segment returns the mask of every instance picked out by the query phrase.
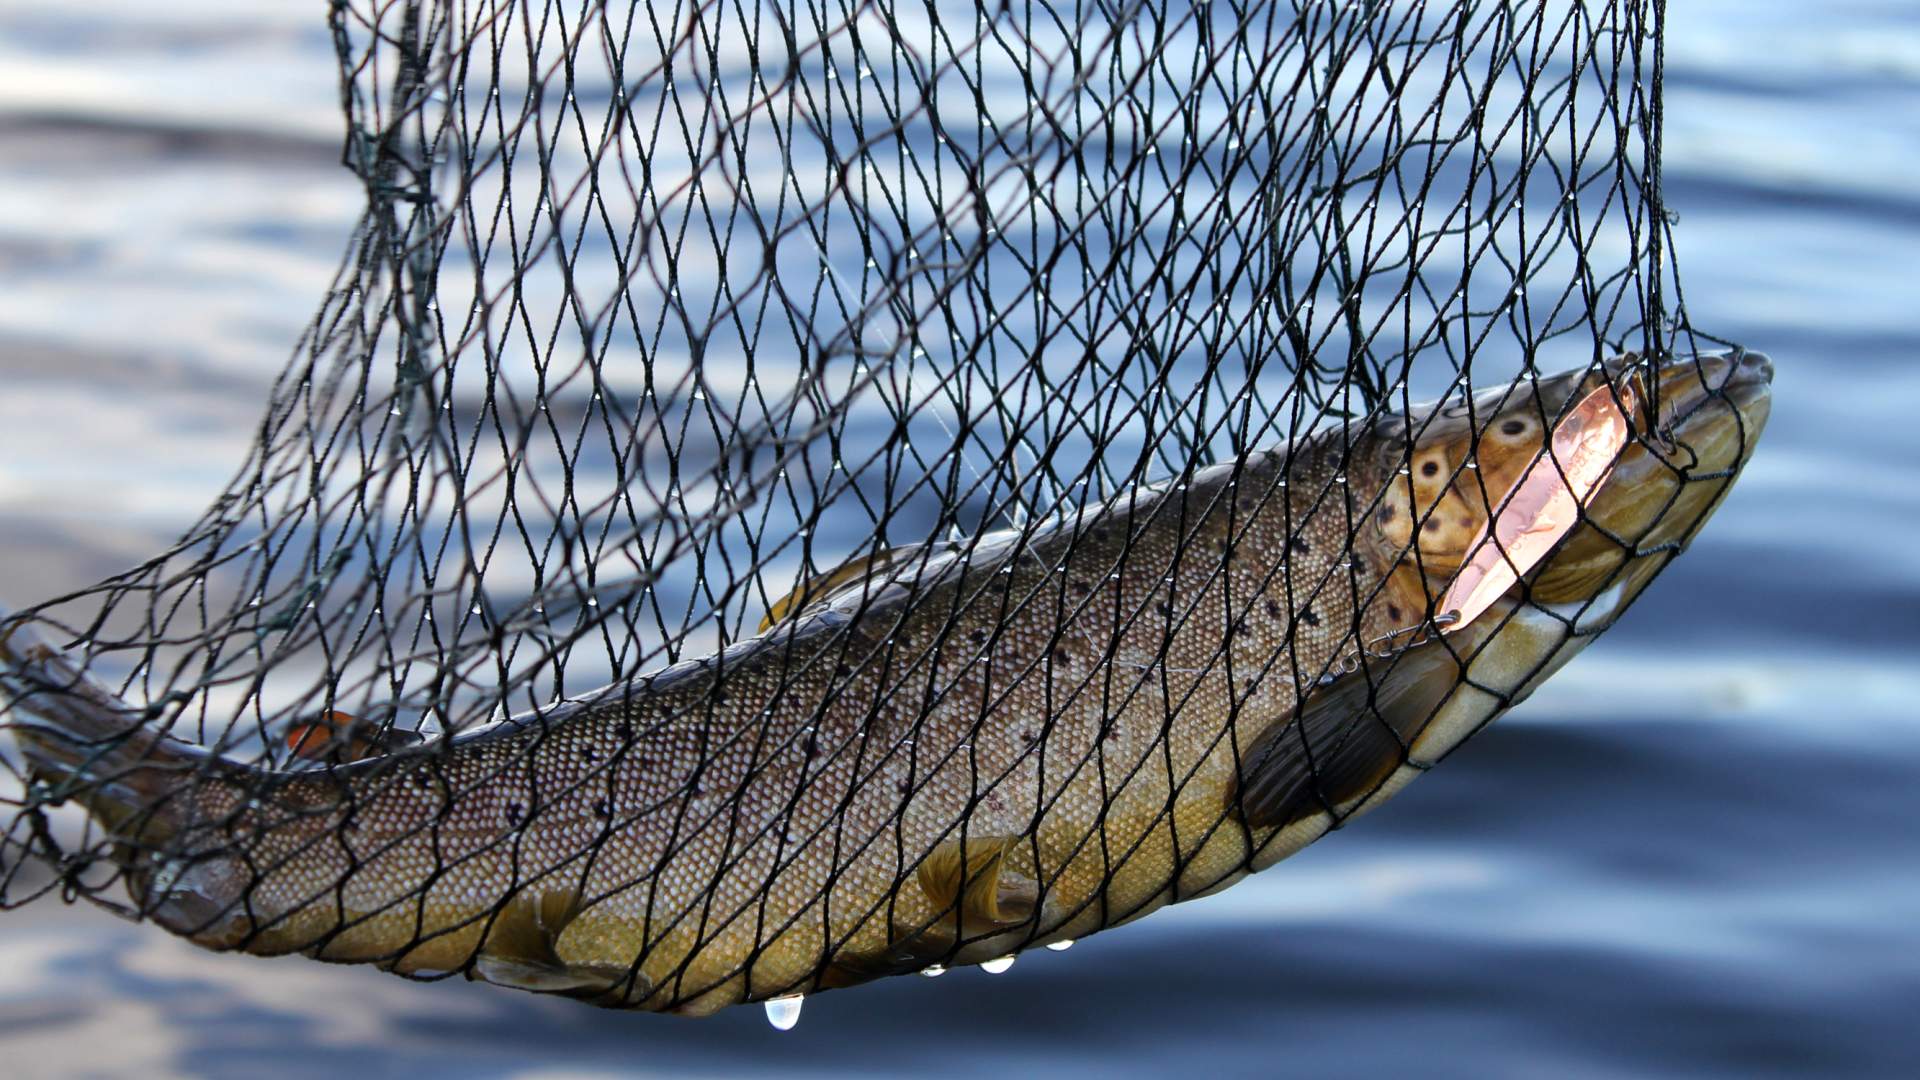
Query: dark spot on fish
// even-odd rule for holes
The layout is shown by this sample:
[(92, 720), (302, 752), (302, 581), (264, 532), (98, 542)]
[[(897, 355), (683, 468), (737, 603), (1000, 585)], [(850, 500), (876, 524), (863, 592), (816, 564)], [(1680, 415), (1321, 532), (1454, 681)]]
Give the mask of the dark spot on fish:
[(1395, 519), (1396, 513), (1396, 507), (1391, 504), (1381, 505), (1377, 513), (1377, 518), (1380, 523), (1385, 524), (1390, 523)]
[(1247, 626), (1244, 618), (1235, 618), (1232, 623), (1231, 630), (1233, 634), (1244, 634), (1247, 630)]
[(1023, 730), (1020, 734), (1023, 743), (1030, 745), (1034, 742), (1036, 737), (1033, 732)]
[(632, 743), (635, 733), (631, 724), (622, 720), (616, 727), (615, 732), (617, 737), (624, 743)]
[(603, 818), (610, 818), (612, 813), (612, 809), (608, 800), (602, 799), (594, 802), (592, 806), (593, 813), (597, 816)]
[(845, 679), (852, 675), (853, 670), (850, 665), (843, 663), (839, 663), (835, 665), (834, 674), (837, 679)]
[(1440, 467), (1437, 462), (1429, 460), (1422, 465), (1421, 470), (1422, 475), (1429, 478), (1437, 476), (1440, 471)]
[(1516, 436), (1522, 433), (1526, 430), (1526, 425), (1524, 421), (1517, 419), (1510, 419), (1503, 424), (1501, 428), (1502, 433), (1511, 436)]
[(988, 632), (982, 628), (976, 628), (970, 632), (969, 637), (971, 642), (976, 645), (981, 645), (985, 644), (988, 638)]
[(428, 789), (431, 785), (431, 777), (423, 770), (415, 771), (412, 778), (416, 786), (422, 789)]
[(1069, 587), (1076, 592), (1086, 594), (1092, 591), (1091, 585), (1083, 579), (1069, 579)]
[(690, 795), (698, 797), (704, 793), (704, 788), (698, 781), (690, 784), (688, 790)]
[(1316, 627), (1320, 625), (1321, 620), (1317, 613), (1310, 608), (1302, 610), (1300, 618), (1302, 622), (1310, 627)]
[(1422, 524), (1422, 531), (1429, 533), (1436, 532), (1439, 527), (1438, 519), (1430, 518)]
[(1387, 612), (1391, 620), (1398, 621), (1402, 618), (1402, 610), (1396, 605), (1389, 604), (1387, 608)]
[(524, 806), (517, 802), (512, 802), (507, 805), (506, 810), (506, 817), (509, 822), (516, 825), (520, 824), (524, 815)]
[(1056, 646), (1052, 651), (1052, 656), (1055, 662), (1062, 665), (1073, 663), (1073, 658), (1070, 652), (1065, 648)]
[(1292, 550), (1301, 554), (1307, 554), (1310, 550), (1309, 546), (1301, 537), (1296, 536), (1289, 538), (1289, 544)]
[(641, 757), (638, 762), (639, 766), (642, 770), (651, 769), (654, 765), (654, 760), (646, 757)]
[(589, 763), (597, 762), (600, 755), (596, 748), (589, 746), (582, 749), (582, 755), (585, 761)]
[(904, 795), (909, 793), (911, 789), (907, 781), (897, 781), (896, 786), (898, 793)]
[(819, 747), (817, 737), (812, 734), (808, 734), (802, 742), (802, 751), (806, 757), (811, 758), (818, 755)]
[(1471, 517), (1462, 516), (1459, 520), (1459, 523), (1462, 528), (1473, 528), (1473, 523)]
[(1172, 615), (1172, 609), (1170, 604), (1165, 601), (1160, 601), (1155, 604), (1156, 611), (1163, 617), (1170, 618)]
[(1276, 600), (1272, 598), (1265, 599), (1265, 610), (1270, 618), (1279, 619), (1284, 618), (1284, 610), (1281, 604)]

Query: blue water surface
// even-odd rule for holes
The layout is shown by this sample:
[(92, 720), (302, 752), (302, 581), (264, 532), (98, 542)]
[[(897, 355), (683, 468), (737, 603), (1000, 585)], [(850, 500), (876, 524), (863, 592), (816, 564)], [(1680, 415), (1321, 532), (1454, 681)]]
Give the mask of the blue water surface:
[[(1665, 176), (1689, 314), (1698, 325), (1772, 354), (1778, 365), (1774, 416), (1757, 459), (1707, 531), (1624, 621), (1523, 707), (1385, 808), (1258, 879), (992, 977), (974, 969), (815, 998), (795, 1032), (775, 1033), (754, 1008), (698, 1022), (612, 1012), (464, 984), (414, 985), (367, 970), (206, 954), (155, 930), (48, 903), (0, 916), (0, 1070), (12, 1075), (483, 1077), (1124, 1074), (1501, 1077), (1920, 1076), (1920, 481), (1920, 9), (1906, 1), (1696, 0), (1670, 6)], [(337, 162), (337, 87), (318, 5), (0, 3), (0, 596), (14, 604), (83, 585), (155, 551), (216, 492), (246, 449), (264, 392), (332, 272), (361, 193)]]

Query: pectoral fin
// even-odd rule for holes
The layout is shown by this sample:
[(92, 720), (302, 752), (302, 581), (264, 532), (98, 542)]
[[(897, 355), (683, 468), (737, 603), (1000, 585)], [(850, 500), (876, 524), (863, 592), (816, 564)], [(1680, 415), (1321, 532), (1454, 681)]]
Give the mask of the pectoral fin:
[(1461, 679), (1462, 664), (1441, 639), (1435, 638), (1361, 667), (1311, 691), (1295, 714), (1259, 735), (1242, 757), (1239, 799), (1243, 819), (1254, 828), (1283, 827), (1324, 810), (1341, 817), (1344, 806), (1378, 788), (1407, 758), (1407, 749)]

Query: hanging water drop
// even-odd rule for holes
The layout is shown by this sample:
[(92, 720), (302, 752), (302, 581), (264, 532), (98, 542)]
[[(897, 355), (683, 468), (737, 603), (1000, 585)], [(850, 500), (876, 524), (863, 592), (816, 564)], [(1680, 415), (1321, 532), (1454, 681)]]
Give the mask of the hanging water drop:
[(1052, 951), (1063, 952), (1072, 947), (1074, 943), (1074, 939), (1064, 939), (1047, 944), (1046, 948)]
[(795, 994), (766, 1000), (764, 1004), (768, 1022), (777, 1030), (784, 1031), (791, 1030), (797, 1023), (800, 1016), (804, 995)]
[(935, 964), (927, 967), (921, 970), (920, 974), (926, 977), (937, 977), (944, 974), (947, 969), (943, 966)]
[(1004, 973), (1012, 967), (1016, 958), (1013, 953), (980, 963), (980, 968), (989, 974), (997, 974)]

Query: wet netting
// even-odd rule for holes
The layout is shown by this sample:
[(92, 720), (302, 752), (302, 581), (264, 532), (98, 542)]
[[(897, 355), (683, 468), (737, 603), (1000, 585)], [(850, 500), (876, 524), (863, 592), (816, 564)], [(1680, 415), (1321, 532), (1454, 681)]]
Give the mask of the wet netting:
[[(1344, 816), (1322, 781), (1349, 736), (1302, 730), (1312, 808), (1275, 817), (1205, 793), (1308, 688), (1368, 666), (1394, 634), (1433, 638), (1435, 606), (1403, 613), (1355, 547), (1388, 481), (1360, 490), (1355, 440), (1424, 400), (1520, 386), (1627, 354), (1666, 355), (1682, 335), (1660, 189), (1658, 2), (814, 2), (609, 4), (580, 0), (336, 0), (323, 13), (339, 58), (344, 165), (364, 182), (367, 203), (337, 276), (267, 402), (252, 453), (194, 527), (148, 563), (33, 608), (9, 645), (5, 905), (83, 897), (218, 947), (376, 962), (419, 978), (463, 975), (622, 1005), (694, 1011), (1057, 945), (1262, 866), (1260, 825), (1285, 826), (1288, 851)], [(1273, 543), (1220, 518), (1267, 514)]]

